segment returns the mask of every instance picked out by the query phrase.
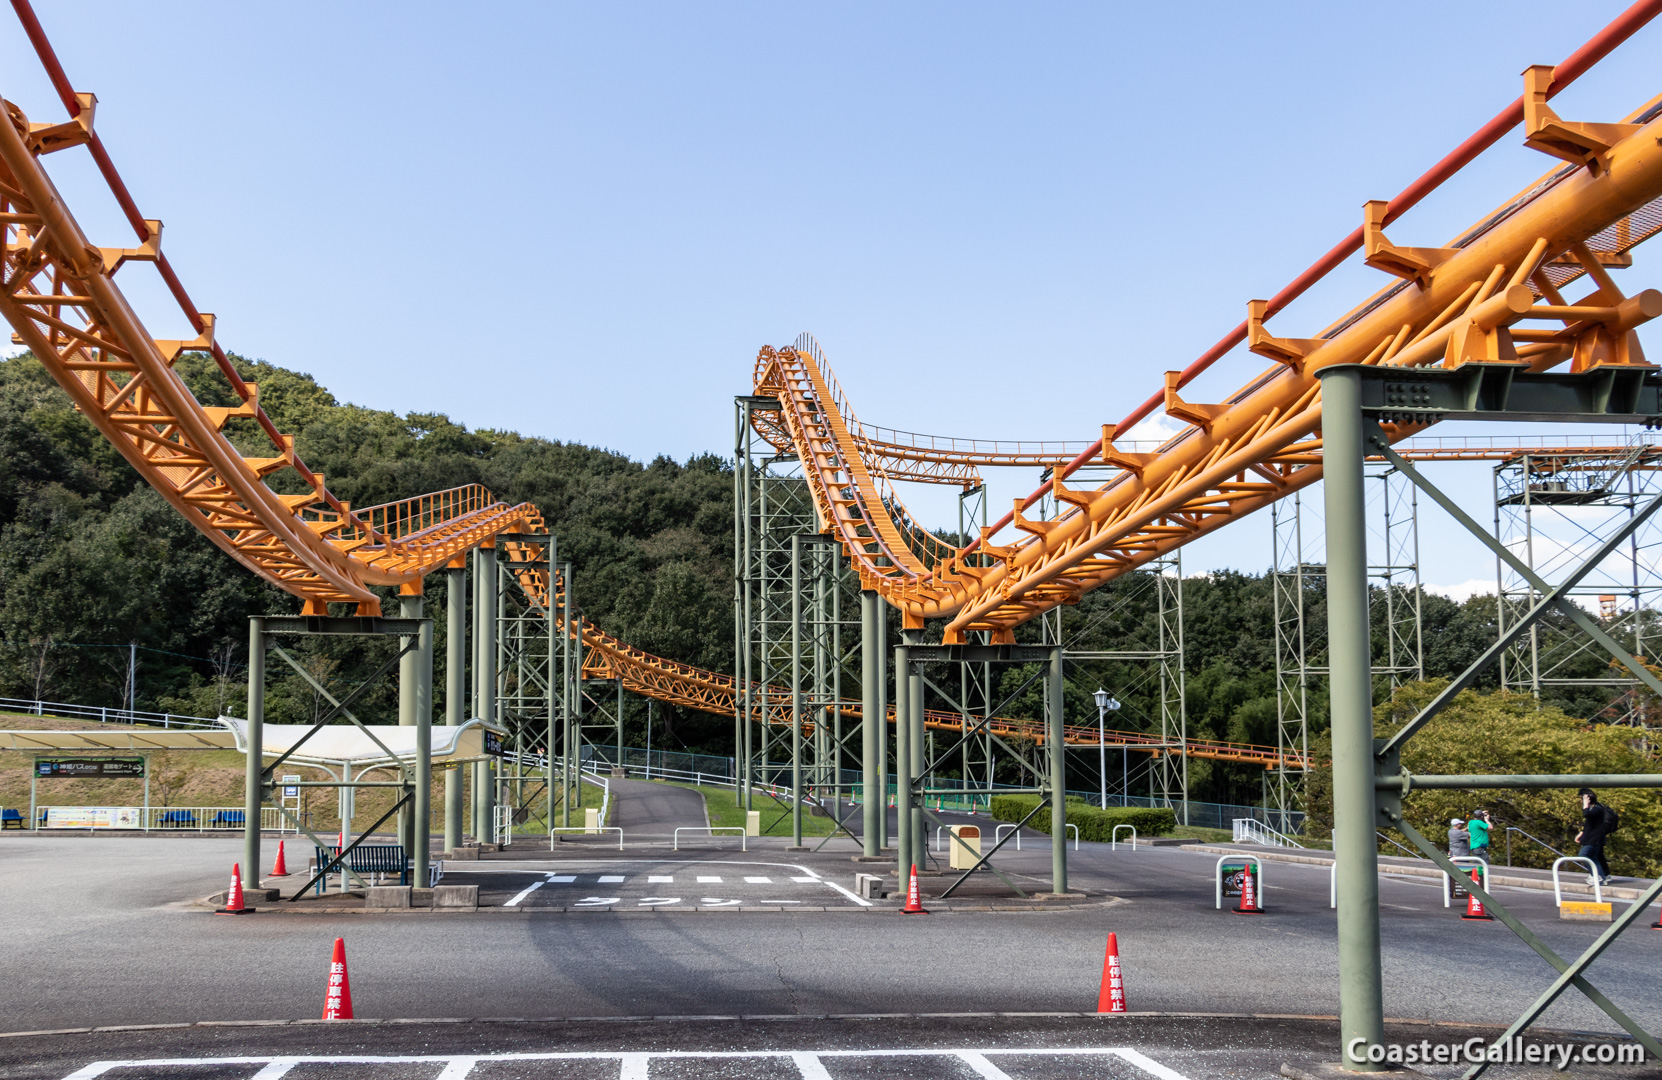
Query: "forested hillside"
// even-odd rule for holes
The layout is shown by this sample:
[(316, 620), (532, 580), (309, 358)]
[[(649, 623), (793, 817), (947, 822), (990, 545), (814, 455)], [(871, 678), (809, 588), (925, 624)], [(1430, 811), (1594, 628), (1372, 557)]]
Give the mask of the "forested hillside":
[[(213, 547), (134, 474), (31, 357), (0, 361), (0, 696), (118, 706), (126, 703), (130, 646), (136, 645), (136, 707), (203, 715), (242, 712), (248, 616), (297, 609), (296, 600), (263, 583)], [(477, 481), (505, 500), (535, 502), (557, 533), (561, 558), (573, 562), (578, 605), (601, 627), (650, 652), (719, 671), (732, 671), (732, 463), (715, 455), (642, 464), (610, 451), (462, 425), (436, 413), (403, 416), (340, 402), (308, 375), (240, 357), (234, 360), (282, 431), (295, 434), (297, 450), (339, 496), (361, 507)], [(1224, 570), (1184, 580), (1187, 713), (1190, 736), (1275, 744), (1277, 715), (1272, 596), (1265, 576)], [(1071, 649), (1129, 651), (1159, 647), (1159, 623), (1149, 577), (1135, 574), (1088, 595), (1064, 614), (1063, 637)], [(1495, 601), (1482, 595), (1462, 604), (1429, 594), (1423, 600), (1426, 676), (1455, 674), (1495, 639)], [(1089, 692), (1104, 685), (1126, 703), (1115, 725), (1139, 729), (1157, 724), (1159, 687), (1154, 665), (1144, 660), (1081, 662), (1070, 670), (1068, 717), (1082, 723), (1095, 719)], [(369, 639), (306, 640), (299, 649), (312, 673), (351, 685), (386, 657), (391, 643)], [(655, 746), (731, 754), (731, 720), (658, 707)], [(1257, 803), (1263, 771), (1196, 760), (1191, 771), (1192, 798)], [(298, 677), (273, 664), (267, 703), (272, 720), (303, 720), (320, 704)], [(204, 404), (235, 404), (229, 386), (205, 357), (185, 353), (177, 366)], [(1006, 714), (1038, 716), (1042, 699), (1024, 670), (1001, 673)], [(1322, 597), (1314, 590), (1306, 603), (1313, 664), (1321, 665)], [(388, 683), (365, 700), (366, 716), (390, 716), (394, 692)], [(1604, 699), (1557, 695), (1571, 716), (1594, 717)], [(1325, 687), (1317, 682), (1309, 695), (1314, 733), (1325, 728)], [(250, 452), (264, 450), (251, 424), (227, 432)], [(634, 707), (629, 741), (639, 746), (646, 711)], [(429, 591), (430, 612), (439, 615), (445, 587), (435, 580)], [(436, 625), (443, 656), (443, 618)]]
[[(213, 715), (220, 706), (240, 714), (249, 615), (298, 610), (297, 601), (242, 569), (192, 528), (123, 461), (34, 360), (26, 355), (0, 362), (0, 676), (0, 695), (120, 706), (125, 700), (130, 642), (138, 644), (137, 707)], [(394, 414), (339, 402), (311, 377), (258, 361), (232, 357), (243, 377), (260, 385), (260, 399), (281, 431), (294, 434), (298, 452), (340, 497), (362, 507), (477, 481), (510, 502), (533, 501), (558, 531), (560, 557), (574, 564), (579, 601), (586, 616), (643, 649), (718, 670), (732, 670), (732, 502), (730, 465), (713, 454), (678, 463), (663, 457), (644, 465), (614, 452), (492, 430), (472, 431), (442, 415)], [(307, 648), (308, 663), (340, 679), (381, 658), (388, 644), (350, 638)], [(176, 366), (204, 404), (235, 404), (229, 384), (204, 356), (186, 353)], [(272, 717), (299, 719), (316, 703), (297, 678), (273, 669)], [(669, 716), (691, 727), (678, 735), (694, 745), (732, 727), (714, 718)], [(227, 432), (251, 451), (259, 446), (252, 424)], [(390, 705), (390, 688), (372, 698), (368, 708)], [(444, 587), (429, 588), (429, 605), (443, 603)]]

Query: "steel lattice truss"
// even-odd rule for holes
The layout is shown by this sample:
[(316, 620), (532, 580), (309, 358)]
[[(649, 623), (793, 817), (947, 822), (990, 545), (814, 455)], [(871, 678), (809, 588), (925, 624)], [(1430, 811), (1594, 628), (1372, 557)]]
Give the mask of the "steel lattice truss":
[[(1008, 642), (1015, 626), (1320, 478), (1320, 401), (1315, 372), (1333, 364), (1509, 364), (1540, 371), (1569, 361), (1575, 371), (1645, 363), (1632, 328), (1662, 312), (1662, 294), (1623, 295), (1606, 268), (1631, 265), (1631, 250), (1662, 227), (1662, 158), (1654, 103), (1619, 125), (1566, 122), (1549, 109), (1555, 71), (1537, 67), (1527, 72), (1523, 116), (1527, 143), (1568, 162), (1442, 248), (1397, 247), (1382, 232), (1394, 209), (1370, 203), (1362, 235), (1368, 263), (1400, 278), (1313, 339), (1275, 338), (1263, 325), (1280, 303), (1251, 302), (1244, 339), (1276, 364), (1221, 405), (1188, 403), (1177, 392), (1190, 374), (1167, 373), (1165, 411), (1191, 426), (1152, 453), (1116, 448), (1111, 424), (1087, 450), (1116, 474), (1093, 489), (1069, 489), (1065, 476), (1093, 459), (1070, 443), (1011, 443), (945, 439), (860, 425), (812, 339), (759, 354), (754, 387), (780, 406), (754, 414), (762, 437), (800, 455), (821, 527), (843, 546), (863, 587), (875, 589), (917, 629), (926, 618), (945, 618), (948, 642), (980, 630)], [(545, 523), (531, 504), (507, 505), (476, 484), (374, 507), (354, 508), (332, 494), (260, 405), (257, 385), (243, 381), (214, 335), (214, 316), (198, 311), (161, 251), (161, 223), (141, 215), (93, 129), (94, 95), (74, 93), (31, 14), (24, 19), (70, 117), (62, 123), (34, 123), (11, 101), (0, 125), (0, 224), (5, 229), (0, 314), (95, 426), (185, 518), (245, 567), (302, 599), (309, 614), (348, 602), (361, 614), (379, 614), (375, 585), (417, 591), (423, 577), (504, 533), (537, 533)], [(1024, 518), (1020, 501), (1009, 519), (1024, 536), (1002, 546), (990, 542), (997, 527), (963, 550), (918, 527), (890, 486), (893, 479), (978, 484), (978, 468), (1042, 463), (1055, 467), (1046, 489), (1065, 510), (1052, 520)], [(738, 688), (733, 678), (644, 653), (578, 619), (585, 671), (668, 703), (730, 715)], [(42, 166), (45, 156), (81, 145), (89, 150), (137, 236), (137, 247), (91, 243)], [(185, 340), (154, 339), (116, 281), (119, 270), (133, 262), (153, 262), (197, 337)], [(187, 350), (210, 353), (238, 397), (235, 406), (202, 406), (172, 366)], [(1276, 748), (1190, 741), (1189, 754), (1277, 766), (1293, 764)], [(1025, 720), (994, 720), (995, 733), (1038, 741), (1043, 732)], [(248, 424), (265, 453), (243, 453), (226, 433)], [(548, 570), (526, 570), (520, 584), (546, 601)], [(1585, 276), (1593, 291), (1569, 304), (1558, 291)], [(298, 477), (299, 493), (278, 492), (267, 481), (280, 473)], [(960, 717), (942, 712), (927, 723), (956, 731)], [(1405, 421), (1390, 428), (1395, 440), (1426, 426)], [(1069, 742), (1094, 743), (1095, 731), (1067, 730)], [(768, 708), (771, 723), (789, 723), (782, 704)], [(858, 717), (860, 704), (848, 700), (840, 711)], [(1117, 734), (1134, 748), (1145, 736)]]
[[(1569, 362), (1573, 371), (1645, 365), (1633, 328), (1662, 312), (1662, 295), (1651, 289), (1629, 298), (1607, 271), (1632, 264), (1631, 249), (1662, 228), (1662, 153), (1655, 101), (1620, 125), (1565, 122), (1548, 107), (1554, 69), (1537, 66), (1527, 71), (1523, 115), (1526, 144), (1568, 161), (1441, 248), (1399, 247), (1386, 238), (1387, 203), (1369, 203), (1361, 236), (1367, 264), (1399, 278), (1312, 339), (1276, 338), (1264, 325), (1267, 302), (1250, 302), (1245, 341), (1276, 364), (1220, 404), (1195, 403), (1180, 397), (1181, 373), (1167, 372), (1163, 406), (1188, 427), (1151, 454), (1116, 449), (1112, 424), (1094, 448), (1099, 463), (1117, 467), (1117, 475), (1093, 489), (1069, 489), (1063, 480), (1085, 460), (1057, 457), (1049, 490), (1067, 511), (1053, 521), (1026, 518), (1019, 499), (1009, 520), (1023, 536), (995, 545), (992, 530), (960, 550), (912, 524), (891, 486), (894, 463), (900, 443), (912, 459), (969, 469), (981, 460), (970, 450), (924, 446), (921, 439), (875, 441), (854, 415), (816, 343), (805, 335), (789, 348), (763, 347), (756, 363), (755, 394), (778, 400), (777, 411), (757, 410), (758, 433), (801, 456), (823, 528), (836, 536), (866, 587), (902, 611), (908, 627), (921, 629), (926, 618), (946, 619), (945, 640), (962, 643), (968, 631), (990, 631), (996, 641), (1011, 641), (1014, 627), (1321, 478), (1319, 370), (1339, 363), (1403, 367), (1496, 364), (1540, 372)], [(1435, 417), (1388, 426), (1393, 442), (1425, 428)], [(1559, 290), (1587, 276), (1593, 291), (1568, 303)]]

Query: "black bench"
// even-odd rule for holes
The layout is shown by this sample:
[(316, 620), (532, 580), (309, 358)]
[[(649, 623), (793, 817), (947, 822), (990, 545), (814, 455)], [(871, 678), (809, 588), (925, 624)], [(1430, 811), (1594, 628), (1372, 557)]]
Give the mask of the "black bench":
[(7, 808), (0, 812), (0, 827), (5, 829), (14, 828), (21, 830), (25, 827), (23, 816), (19, 810), (12, 808)]
[[(350, 870), (360, 875), (398, 875), (398, 884), (403, 885), (410, 884), (408, 859), (402, 845), (381, 845), (361, 844), (351, 850), (345, 861)], [(321, 868), (340, 854), (340, 846), (315, 847), (315, 868)], [(317, 880), (315, 891), (317, 895), (324, 895), (326, 877)], [(338, 865), (331, 873), (339, 872)]]

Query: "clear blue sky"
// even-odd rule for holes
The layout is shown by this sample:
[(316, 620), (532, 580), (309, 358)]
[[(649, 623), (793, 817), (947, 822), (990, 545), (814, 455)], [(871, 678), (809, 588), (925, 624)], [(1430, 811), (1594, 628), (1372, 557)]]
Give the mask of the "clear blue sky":
[[(1559, 61), (1621, 10), (1620, 3), (1170, 4), (337, 4), (113, 3), (40, 3), (40, 15), (76, 87), (99, 94), (98, 128), (146, 215), (164, 220), (169, 257), (229, 348), (309, 372), (350, 402), (610, 447), (638, 458), (732, 450), (732, 395), (746, 392), (757, 347), (815, 332), (864, 420), (928, 433), (1089, 440), (1242, 318), (1246, 299), (1271, 294), (1359, 222), (1365, 199), (1391, 196), (1519, 93), (1526, 64)], [(1513, 137), (1391, 230), (1400, 244), (1439, 244), (1551, 165)], [(1654, 93), (1661, 28), (1649, 27), (1554, 103), (1567, 118), (1614, 121)], [(62, 114), (10, 15), (0, 23), (0, 91), (38, 120)], [(1311, 334), (1384, 280), (1356, 263), (1275, 322), (1286, 336)], [(52, 159), (53, 173), (96, 243), (130, 236), (95, 187), (84, 153)], [(1253, 519), (1193, 552), (1188, 568), (1267, 565), (1269, 523)], [(143, 267), (122, 274), (157, 337), (184, 334)], [(1426, 579), (1450, 584), (1490, 573), (1490, 559), (1452, 543)], [(1213, 401), (1265, 365), (1237, 355), (1187, 395)], [(994, 490), (996, 508), (1033, 485), (1025, 475)], [(1486, 469), (1449, 469), (1450, 483), (1486, 486)], [(949, 501), (920, 498), (927, 517), (949, 521)]]

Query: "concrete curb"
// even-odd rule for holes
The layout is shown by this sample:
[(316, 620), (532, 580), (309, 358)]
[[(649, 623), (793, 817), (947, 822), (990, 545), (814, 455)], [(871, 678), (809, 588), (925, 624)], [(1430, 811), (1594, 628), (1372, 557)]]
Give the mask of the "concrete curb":
[[(1269, 849), (1248, 849), (1217, 845), (1186, 845), (1183, 850), (1209, 854), (1226, 855), (1250, 854), (1267, 861), (1330, 867), (1333, 861), (1331, 856), (1323, 857), (1313, 854), (1301, 855)], [(1489, 875), (1494, 885), (1552, 892), (1552, 880), (1519, 876), (1507, 873), (1498, 868), (1492, 868)], [(1443, 876), (1442, 871), (1433, 867), (1381, 861), (1380, 868), (1382, 873), (1436, 880)], [(1606, 898), (1636, 900), (1643, 894), (1643, 887), (1607, 886), (1601, 888), (1601, 895)], [(1565, 895), (1593, 896), (1593, 889), (1582, 880), (1573, 880), (1566, 874), (1561, 885)]]

